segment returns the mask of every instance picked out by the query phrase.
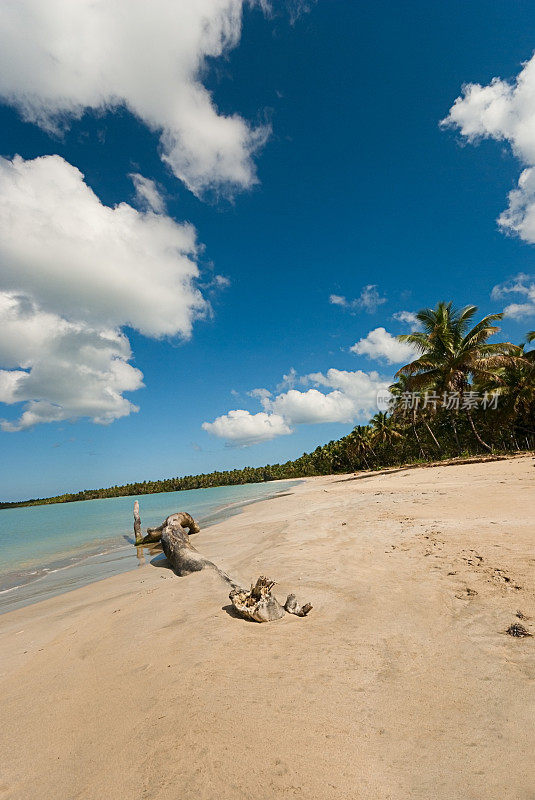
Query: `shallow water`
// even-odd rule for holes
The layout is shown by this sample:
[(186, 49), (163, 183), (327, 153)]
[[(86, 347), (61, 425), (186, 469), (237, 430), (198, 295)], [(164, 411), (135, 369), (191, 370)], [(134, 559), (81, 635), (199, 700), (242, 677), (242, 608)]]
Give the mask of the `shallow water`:
[[(135, 496), (0, 510), (0, 614), (112, 575), (132, 569), (151, 558), (149, 549), (133, 548), (133, 504)], [(159, 525), (169, 514), (186, 509), (204, 528), (238, 511), (246, 504), (270, 497), (289, 489), (295, 482), (276, 482), (211, 488), (145, 495), (138, 497), (143, 528)]]

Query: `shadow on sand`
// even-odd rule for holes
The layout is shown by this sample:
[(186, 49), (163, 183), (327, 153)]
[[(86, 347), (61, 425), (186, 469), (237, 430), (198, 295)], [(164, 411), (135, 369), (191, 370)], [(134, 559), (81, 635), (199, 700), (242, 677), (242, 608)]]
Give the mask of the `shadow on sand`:
[(239, 614), (233, 605), (229, 603), (229, 604), (223, 606), (222, 609), (224, 611), (231, 617), (239, 620), (245, 623), (255, 623), (255, 620), (247, 619)]
[(363, 474), (353, 475), (349, 477), (340, 478), (332, 483), (355, 481), (358, 480), (362, 480), (367, 478), (376, 477), (393, 474), (401, 472), (405, 472), (409, 470), (414, 467), (407, 466), (396, 468), (386, 470), (380, 470), (367, 472)]

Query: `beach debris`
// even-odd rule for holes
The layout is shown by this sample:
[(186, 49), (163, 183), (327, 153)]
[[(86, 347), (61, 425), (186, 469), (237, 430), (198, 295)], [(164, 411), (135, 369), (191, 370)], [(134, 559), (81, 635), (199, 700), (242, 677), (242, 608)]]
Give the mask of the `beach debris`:
[(200, 527), (188, 512), (180, 512), (170, 515), (158, 528), (147, 528), (147, 536), (141, 538), (141, 524), (138, 501), (134, 502), (134, 521), (135, 545), (138, 547), (160, 541), (165, 555), (172, 569), (177, 575), (182, 576), (208, 568), (213, 569), (223, 581), (231, 587), (229, 597), (234, 608), (245, 618), (259, 622), (267, 622), (282, 618), (285, 612), (298, 616), (306, 616), (313, 607), (310, 603), (300, 606), (294, 594), (289, 594), (283, 607), (270, 592), (275, 583), (264, 576), (260, 576), (250, 590), (243, 589), (215, 564), (202, 556), (190, 542), (190, 535), (200, 531)]
[(134, 503), (134, 523), (135, 545), (138, 546), (160, 542), (163, 531), (168, 524), (171, 518), (179, 522), (180, 526), (187, 529), (189, 534), (194, 534), (200, 532), (200, 527), (187, 512), (179, 512), (167, 518), (160, 526), (153, 528), (147, 528), (147, 533), (143, 538), (141, 535), (141, 523), (139, 511), (139, 504), (137, 500)]
[(308, 603), (301, 607), (298, 603), (294, 594), (289, 594), (283, 607), (271, 593), (275, 582), (261, 575), (253, 586), (252, 583), (249, 591), (239, 588), (233, 589), (228, 596), (234, 607), (240, 615), (248, 619), (259, 622), (269, 622), (283, 617), (285, 612), (300, 616), (306, 616), (312, 608), (312, 604)]
[(134, 509), (133, 513), (134, 519), (134, 530), (135, 542), (136, 544), (141, 542), (143, 537), (141, 535), (141, 523), (139, 511), (139, 502), (136, 500), (134, 503)]
[(531, 637), (532, 635), (525, 627), (525, 626), (520, 623), (515, 622), (509, 626), (509, 628), (505, 631), (508, 635), (519, 638)]

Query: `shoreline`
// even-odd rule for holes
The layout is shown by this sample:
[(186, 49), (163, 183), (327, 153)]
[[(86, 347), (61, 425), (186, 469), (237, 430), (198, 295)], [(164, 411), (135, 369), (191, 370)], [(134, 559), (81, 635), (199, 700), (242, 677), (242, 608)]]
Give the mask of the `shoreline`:
[[(49, 498), (40, 498), (33, 500), (9, 501), (0, 502), (0, 511), (21, 508), (27, 508), (68, 505), (72, 503), (86, 503), (103, 500), (112, 500), (129, 497), (136, 499), (147, 496), (162, 495), (173, 493), (219, 488), (227, 488), (233, 486), (243, 486), (259, 484), (266, 484), (305, 480), (311, 477), (327, 477), (331, 474), (344, 474), (342, 473), (329, 473), (324, 475), (304, 476), (289, 478), (279, 478), (241, 484), (218, 484), (190, 489), (184, 489), (154, 492), (145, 492), (140, 494), (132, 493), (103, 497), (86, 498), (75, 500), (56, 500), (56, 502), (46, 502)], [(517, 450), (493, 454), (468, 456), (458, 456), (443, 460), (406, 462), (395, 467), (386, 466), (373, 469), (358, 471), (371, 473), (384, 472), (393, 469), (405, 469), (458, 464), (481, 463), (486, 461), (503, 460), (532, 455), (530, 450)]]
[[(500, 461), (305, 479), (291, 492), (260, 501), (195, 535), (195, 547), (244, 586), (263, 573), (278, 581), (274, 594), (281, 599), (291, 592), (314, 606), (310, 615), (261, 625), (236, 618), (229, 609), (228, 590), (210, 570), (178, 578), (162, 564), (150, 564), (0, 616), (1, 675), (0, 704), (6, 723), (0, 733), (3, 772), (0, 799), (70, 797), (146, 800), (194, 800), (281, 799), (294, 795), (319, 800), (391, 798), (395, 800), (501, 800), (505, 796), (528, 800), (535, 780), (532, 758), (535, 638), (516, 639), (504, 633), (520, 612), (529, 631), (535, 634), (535, 594), (531, 530), (535, 516), (534, 458), (527, 456)], [(44, 729), (48, 736), (35, 747), (36, 732)]]
[[(131, 561), (133, 543), (106, 547), (104, 543), (94, 547), (96, 551), (78, 555), (67, 555), (56, 562), (47, 563), (44, 567), (31, 567), (32, 572), (25, 571), (24, 576), (37, 575), (20, 583), (0, 589), (0, 616), (14, 610), (41, 602), (45, 599), (73, 591), (79, 587), (92, 584), (127, 571), (134, 571), (146, 561), (147, 553), (152, 557), (162, 551), (157, 548), (145, 546), (141, 551), (137, 550), (138, 564), (122, 565), (115, 563), (123, 558)], [(357, 473), (348, 473), (360, 478), (394, 474), (400, 471), (415, 469), (483, 463), (516, 459), (530, 456), (520, 452), (512, 455), (483, 455), (475, 457), (462, 457), (440, 461), (417, 464), (412, 463), (375, 470), (362, 470)], [(208, 514), (205, 518), (201, 518), (203, 529), (211, 526), (241, 512), (248, 505), (276, 498), (284, 489), (263, 497), (250, 500), (237, 501)], [(257, 485), (264, 486), (283, 483), (297, 485), (301, 482), (326, 478), (346, 477), (343, 473), (329, 475), (282, 479), (263, 482)], [(63, 585), (57, 578), (58, 574), (72, 569), (72, 573), (67, 573), (72, 579)], [(45, 583), (43, 590), (36, 599), (31, 592), (31, 588), (44, 581)], [(140, 500), (142, 505), (144, 495), (136, 496), (125, 495), (120, 498), (130, 497)], [(146, 496), (171, 494), (171, 492), (157, 492)], [(96, 501), (107, 500), (113, 501), (117, 498), (97, 498)], [(44, 506), (19, 506), (23, 508), (40, 508)], [(202, 487), (207, 490), (227, 487)], [(93, 572), (83, 573), (93, 565)], [(75, 501), (90, 503), (96, 500)], [(47, 587), (46, 581), (53, 583), (51, 587)], [(47, 504), (47, 507), (64, 504)], [(243, 486), (253, 486), (257, 484), (243, 484)], [(17, 592), (22, 596), (16, 597)]]
[[(41, 567), (30, 567), (20, 574), (28, 579), (23, 582), (3, 588), (0, 591), (0, 616), (14, 610), (41, 602), (45, 599), (73, 591), (82, 586), (89, 585), (129, 571), (134, 571), (155, 556), (162, 552), (158, 545), (144, 546), (135, 548), (133, 537), (130, 543), (117, 544), (106, 546), (102, 541), (95, 545), (96, 552), (89, 552), (64, 556), (55, 562), (50, 562)], [(203, 524), (203, 530), (226, 520), (239, 513), (248, 506), (275, 498), (285, 491), (286, 486), (262, 497), (240, 500), (224, 505), (200, 518)], [(304, 479), (289, 479), (271, 483), (297, 484)], [(63, 583), (60, 579), (64, 572), (65, 578)], [(139, 563), (134, 564), (134, 556)], [(3, 580), (10, 574), (6, 573)]]

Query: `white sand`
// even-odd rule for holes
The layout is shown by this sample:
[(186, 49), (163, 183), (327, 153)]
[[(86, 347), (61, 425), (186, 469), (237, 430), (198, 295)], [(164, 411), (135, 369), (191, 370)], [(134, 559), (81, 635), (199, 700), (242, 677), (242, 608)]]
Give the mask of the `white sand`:
[(282, 599), (291, 590), (315, 607), (307, 619), (289, 617), (263, 626), (230, 616), (225, 586), (209, 571), (179, 579), (165, 568), (149, 565), (0, 617), (1, 678), (0, 799), (24, 800), (271, 800), (275, 798), (386, 800), (534, 800), (535, 638), (515, 639), (503, 633), (520, 610), (527, 618), (522, 623), (535, 634), (535, 460), (521, 458), (498, 462), (407, 470), (356, 478), (332, 477), (307, 480), (290, 495), (263, 502), (195, 537), (196, 547), (245, 584), (263, 572), (279, 582), (276, 592)]

